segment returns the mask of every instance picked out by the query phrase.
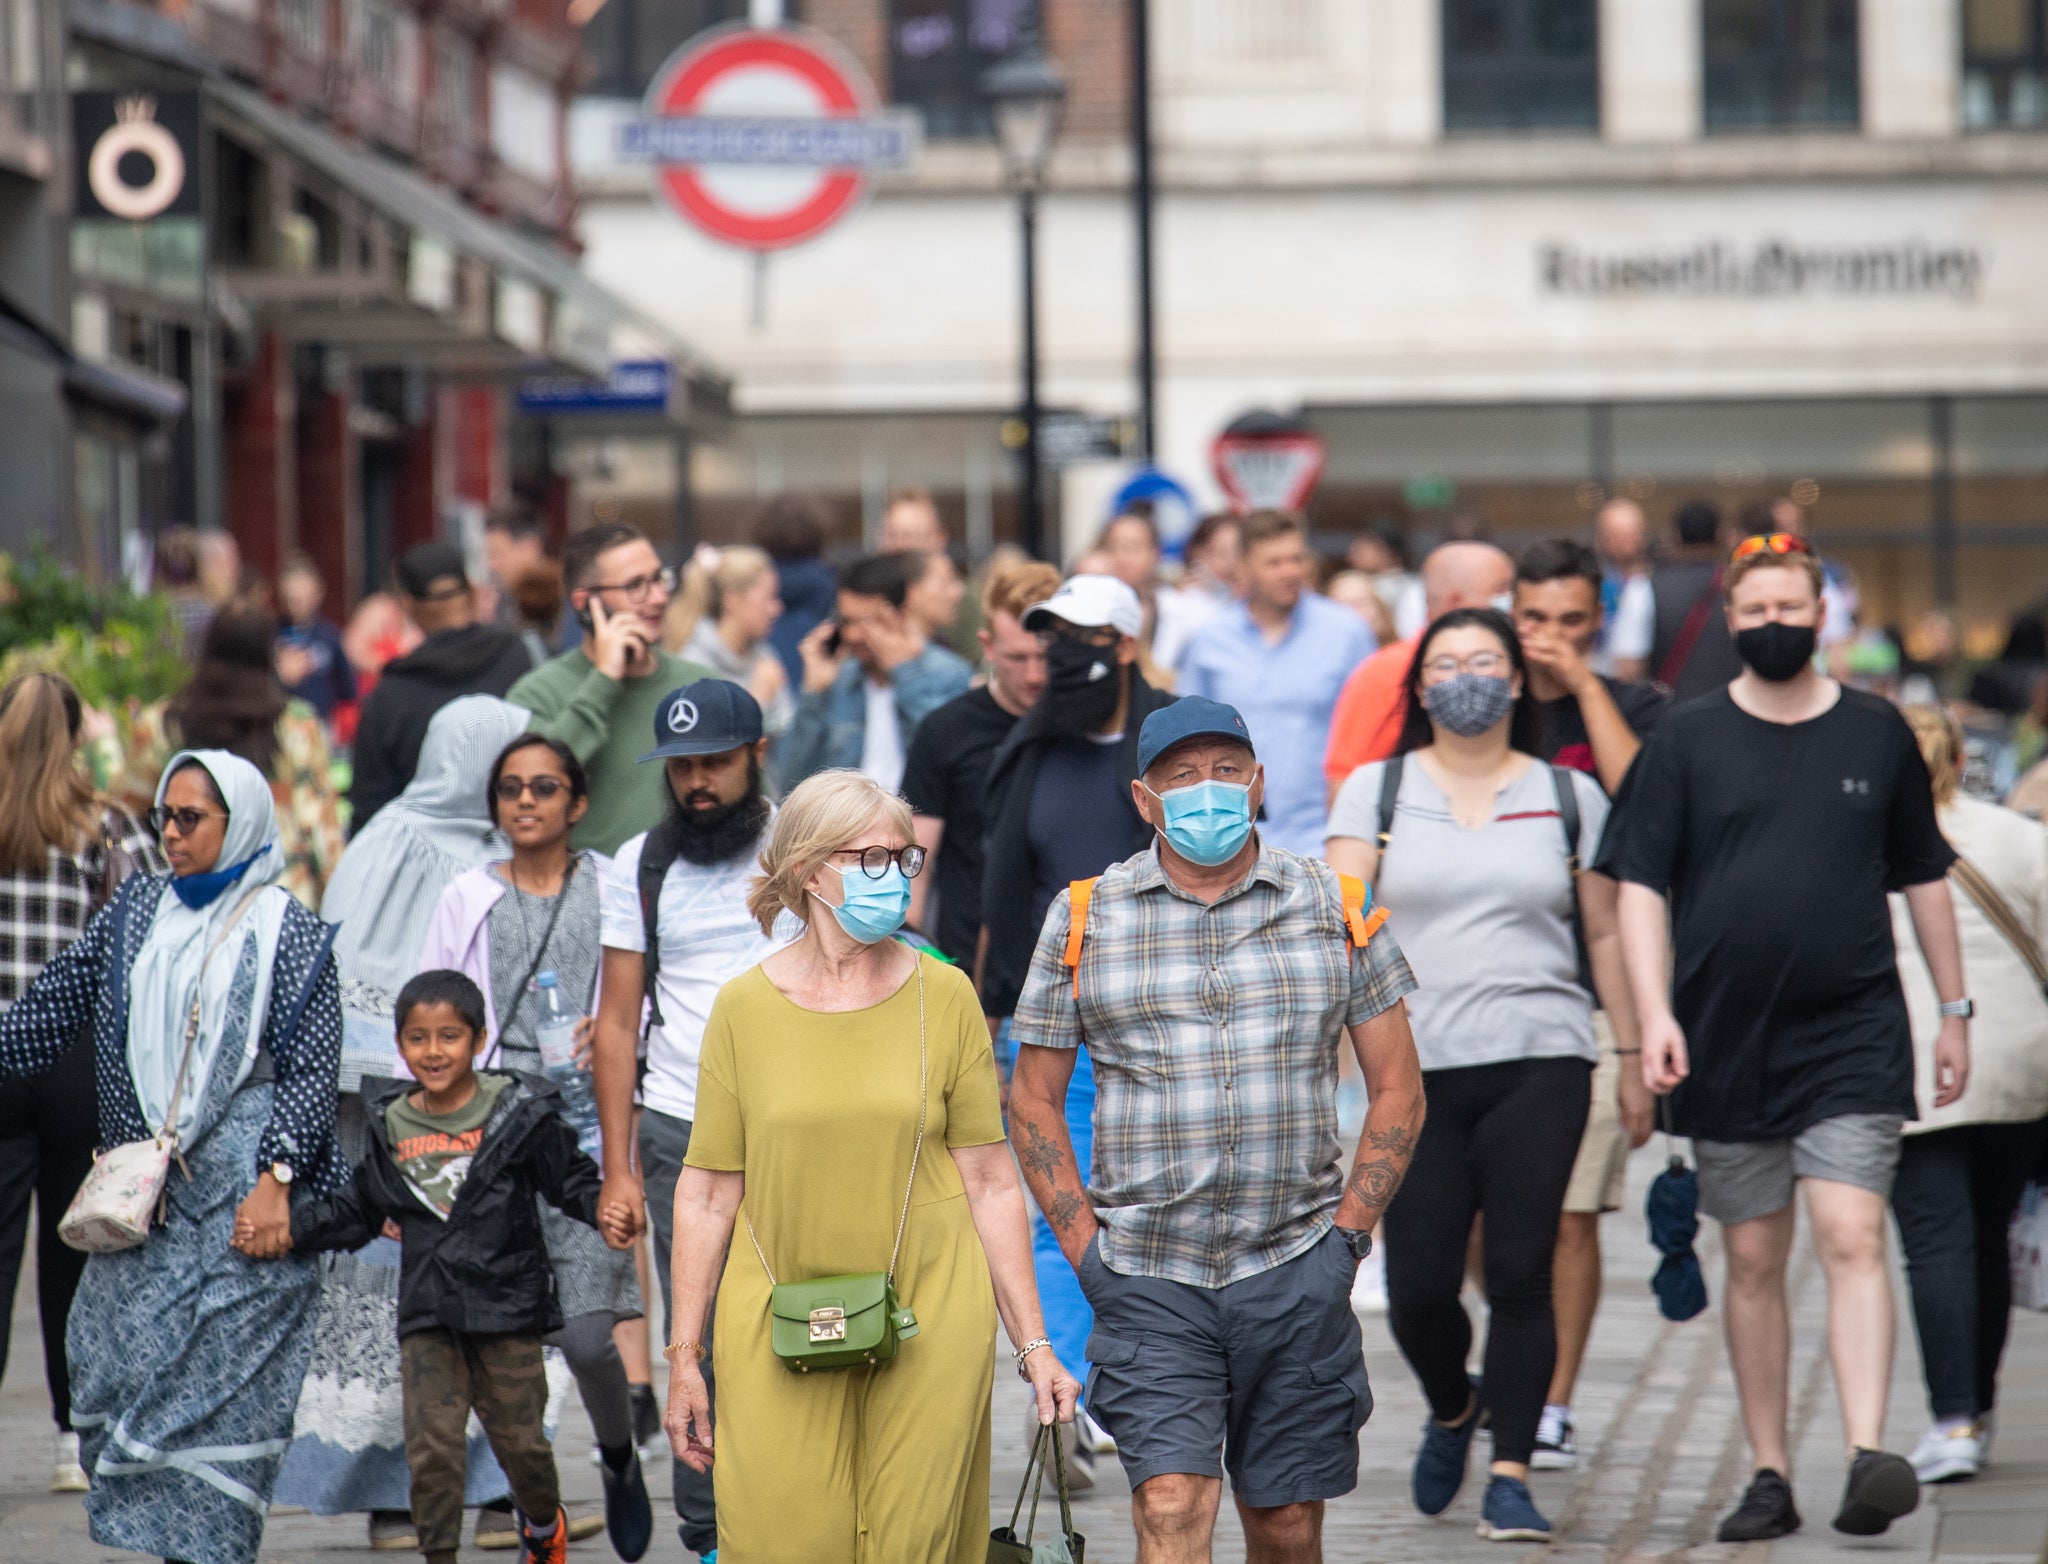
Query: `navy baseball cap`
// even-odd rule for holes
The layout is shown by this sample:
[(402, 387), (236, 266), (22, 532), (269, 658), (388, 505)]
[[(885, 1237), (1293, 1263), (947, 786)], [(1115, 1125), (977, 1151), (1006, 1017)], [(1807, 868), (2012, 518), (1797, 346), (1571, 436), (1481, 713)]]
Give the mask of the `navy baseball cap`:
[(1246, 725), (1238, 711), (1230, 705), (1201, 696), (1185, 696), (1147, 716), (1140, 731), (1137, 755), (1138, 772), (1143, 775), (1163, 752), (1185, 741), (1197, 738), (1225, 738), (1253, 747)]
[(733, 682), (716, 678), (701, 680), (668, 693), (657, 710), (654, 723), (657, 748), (640, 758), (641, 762), (678, 757), (725, 753), (763, 738), (763, 714), (757, 701), (745, 688)]

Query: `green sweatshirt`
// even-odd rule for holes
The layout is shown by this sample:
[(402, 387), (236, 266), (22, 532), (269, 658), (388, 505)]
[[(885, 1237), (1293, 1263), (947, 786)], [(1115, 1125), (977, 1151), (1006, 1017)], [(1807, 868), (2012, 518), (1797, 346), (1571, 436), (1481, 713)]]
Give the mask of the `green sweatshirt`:
[(519, 679), (505, 698), (533, 712), (530, 730), (564, 741), (587, 768), (591, 792), (590, 810), (572, 832), (572, 845), (614, 855), (625, 840), (656, 825), (667, 806), (665, 768), (658, 762), (638, 763), (657, 744), (655, 721), (666, 697), (677, 688), (716, 675), (710, 668), (660, 652), (656, 669), (645, 677), (616, 681), (599, 671), (579, 647), (548, 661)]

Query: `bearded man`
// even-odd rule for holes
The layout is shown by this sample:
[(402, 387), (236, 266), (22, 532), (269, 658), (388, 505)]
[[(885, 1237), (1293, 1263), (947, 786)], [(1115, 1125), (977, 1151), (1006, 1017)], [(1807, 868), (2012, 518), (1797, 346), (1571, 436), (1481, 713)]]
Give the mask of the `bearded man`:
[[(640, 762), (664, 764), (668, 812), (654, 829), (623, 842), (604, 890), (602, 994), (593, 1049), (594, 1084), (602, 1130), (605, 1183), (600, 1208), (619, 1202), (651, 1218), (667, 1335), (674, 1191), (692, 1131), (703, 1032), (718, 989), (800, 932), (793, 918), (765, 938), (745, 906), (772, 808), (761, 787), (765, 743), (761, 707), (744, 687), (726, 680), (706, 679), (669, 692), (655, 714), (656, 748)], [(675, 1463), (673, 1492), (682, 1543), (695, 1554), (709, 1554), (718, 1546), (712, 1477)], [(638, 1143), (640, 1172), (632, 1166), (633, 1114), (643, 1000), (648, 1018)]]

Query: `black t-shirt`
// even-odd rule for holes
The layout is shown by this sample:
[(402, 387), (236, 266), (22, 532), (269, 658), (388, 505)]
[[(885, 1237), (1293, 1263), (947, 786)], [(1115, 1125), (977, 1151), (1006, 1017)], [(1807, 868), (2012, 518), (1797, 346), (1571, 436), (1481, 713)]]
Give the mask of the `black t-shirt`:
[(1824, 1119), (1858, 1112), (1914, 1116), (1913, 1052), (1885, 894), (1943, 878), (1955, 855), (1939, 832), (1928, 773), (1903, 716), (1880, 697), (1844, 688), (1831, 710), (1798, 725), (1767, 722), (1743, 712), (1724, 689), (1674, 707), (1640, 754), (1618, 801), (1623, 827), (1604, 840), (1598, 868), (1671, 896), (1675, 953), (1674, 1011), (1687, 1036), (1691, 1075), (1672, 1098), (1677, 1132), (1726, 1141), (1784, 1139)]
[(906, 758), (901, 790), (915, 813), (944, 820), (946, 829), (932, 871), (936, 875), (937, 927), (929, 932), (942, 953), (964, 965), (972, 965), (979, 933), (988, 778), (993, 755), (1018, 720), (1000, 706), (986, 688), (973, 688), (936, 709), (918, 726)]
[(1028, 810), (1027, 833), (1036, 865), (1031, 926), (1041, 928), (1051, 901), (1074, 880), (1093, 877), (1138, 851), (1151, 838), (1152, 830), (1137, 813), (1119, 773), (1121, 737), (1104, 742), (1091, 738), (1061, 738), (1048, 744), (1041, 758)]
[[(1545, 721), (1543, 760), (1600, 778), (1578, 698), (1567, 695), (1541, 703)], [(1628, 684), (1603, 676), (1601, 682), (1638, 740), (1646, 741), (1669, 705), (1666, 696), (1656, 687), (1646, 684)]]

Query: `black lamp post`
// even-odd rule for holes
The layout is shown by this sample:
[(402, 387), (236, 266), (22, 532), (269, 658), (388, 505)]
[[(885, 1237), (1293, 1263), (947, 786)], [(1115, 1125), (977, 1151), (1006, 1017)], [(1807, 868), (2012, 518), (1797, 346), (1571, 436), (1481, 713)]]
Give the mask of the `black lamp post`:
[(1006, 178), (1018, 194), (1021, 239), (1022, 317), (1022, 544), (1029, 555), (1042, 558), (1046, 554), (1038, 438), (1039, 410), (1036, 287), (1036, 205), (1060, 126), (1067, 91), (1065, 76), (1043, 50), (1035, 28), (1026, 26), (1011, 54), (983, 75), (980, 90), (989, 107)]

